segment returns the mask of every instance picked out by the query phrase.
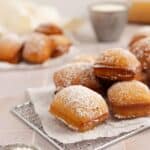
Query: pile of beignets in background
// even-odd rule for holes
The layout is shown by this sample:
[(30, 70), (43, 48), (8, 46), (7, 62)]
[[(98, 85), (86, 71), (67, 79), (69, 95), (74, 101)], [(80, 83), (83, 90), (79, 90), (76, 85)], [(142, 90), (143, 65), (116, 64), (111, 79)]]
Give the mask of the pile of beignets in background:
[[(128, 119), (147, 116), (150, 116), (150, 90), (148, 86), (150, 80), (145, 80), (145, 76), (149, 77), (150, 57), (150, 38), (146, 38), (139, 41), (130, 49), (131, 51), (125, 49), (119, 48), (112, 48), (101, 52), (99, 56), (86, 55), (77, 57), (71, 63), (64, 66), (58, 69), (54, 74), (54, 78), (53, 78), (56, 88), (56, 94), (50, 106), (49, 111), (52, 114), (58, 119), (62, 121), (69, 127), (74, 130), (81, 132), (89, 130), (100, 124), (108, 119), (111, 113), (113, 118), (120, 119)], [(138, 45), (136, 49), (136, 45)]]
[(22, 61), (25, 61), (29, 63), (36, 64), (40, 64), (51, 58), (54, 58), (62, 55), (68, 52), (71, 45), (72, 44), (70, 39), (65, 35), (64, 34), (63, 30), (58, 26), (53, 24), (43, 24), (38, 27), (33, 32), (26, 35), (18, 35), (14, 33), (6, 33), (0, 36), (0, 61), (5, 61), (7, 62), (16, 64)]

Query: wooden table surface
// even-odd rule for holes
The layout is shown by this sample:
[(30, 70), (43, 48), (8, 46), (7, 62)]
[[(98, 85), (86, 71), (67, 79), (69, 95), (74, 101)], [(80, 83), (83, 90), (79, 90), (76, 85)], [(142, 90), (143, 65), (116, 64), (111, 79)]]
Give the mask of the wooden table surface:
[[(41, 70), (23, 71), (14, 71), (0, 72), (0, 127), (0, 145), (4, 145), (18, 143), (23, 143), (37, 146), (41, 147), (42, 150), (51, 150), (55, 149), (54, 147), (45, 140), (26, 125), (17, 118), (10, 113), (10, 111), (12, 107), (18, 104), (20, 104), (26, 101), (24, 97), (24, 92), (26, 88), (33, 87), (38, 87), (45, 86), (49, 84), (53, 84), (51, 82), (52, 78), (53, 68), (48, 68), (50, 69)], [(150, 145), (149, 138), (150, 140), (150, 130), (146, 130), (146, 131), (122, 141), (106, 149), (109, 150), (148, 150)], [(124, 33), (121, 40), (116, 43), (111, 43), (116, 47), (120, 46), (119, 45), (118, 43), (122, 43), (122, 46), (128, 41), (126, 37), (130, 35), (131, 32), (135, 32), (138, 28), (136, 28), (133, 26), (128, 26)], [(80, 44), (76, 47), (79, 47), (82, 51), (83, 52), (87, 50), (85, 49), (94, 49), (98, 50), (103, 48), (104, 45), (102, 43), (100, 44), (94, 43), (96, 44), (91, 44), (84, 42), (83, 43), (85, 44), (80, 45)], [(123, 41), (125, 42), (120, 42)]]

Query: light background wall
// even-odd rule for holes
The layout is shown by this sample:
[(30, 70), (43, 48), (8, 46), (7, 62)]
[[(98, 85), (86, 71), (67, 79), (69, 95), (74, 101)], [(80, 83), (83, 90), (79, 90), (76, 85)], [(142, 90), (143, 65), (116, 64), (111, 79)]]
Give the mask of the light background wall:
[(130, 3), (134, 0), (30, 0), (32, 1), (44, 3), (48, 5), (52, 5), (58, 8), (58, 9), (62, 15), (69, 16), (87, 16), (88, 10), (88, 5), (89, 5), (96, 2), (109, 1), (117, 1)]
[(36, 1), (44, 3), (47, 3), (45, 4), (56, 6), (62, 15), (69, 16), (76, 16), (87, 15), (87, 8), (88, 4), (92, 3), (96, 1), (96, 2), (99, 1), (103, 1), (101, 0), (33, 0)]

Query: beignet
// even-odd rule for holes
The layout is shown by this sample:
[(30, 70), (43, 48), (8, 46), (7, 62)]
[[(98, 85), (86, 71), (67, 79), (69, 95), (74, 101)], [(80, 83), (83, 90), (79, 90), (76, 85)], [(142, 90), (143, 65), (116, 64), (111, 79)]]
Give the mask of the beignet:
[(61, 28), (57, 25), (50, 23), (46, 23), (48, 24), (42, 24), (38, 26), (35, 30), (37, 32), (42, 33), (48, 35), (58, 35), (63, 34), (63, 32)]
[(70, 47), (72, 44), (71, 40), (65, 36), (63, 35), (52, 35), (54, 36), (49, 36), (49, 39), (53, 46), (53, 50), (52, 57), (57, 57), (62, 55), (68, 52)]
[(68, 125), (71, 129), (82, 132), (85, 131), (89, 130), (100, 124), (105, 121), (108, 117), (109, 114), (107, 105), (105, 101), (102, 97), (102, 96), (91, 90), (85, 87), (78, 85), (76, 86), (71, 86), (63, 89), (55, 95), (54, 99), (51, 104), (50, 109), (49, 111), (57, 118), (59, 119)]
[(2, 61), (6, 61), (10, 63), (19, 63), (19, 62), (21, 59), (22, 48), (23, 42), (19, 37), (19, 36), (13, 33), (9, 33), (11, 34), (5, 34), (0, 36), (0, 60)]
[(137, 58), (138, 58), (142, 65), (142, 68), (145, 70), (150, 69), (150, 37), (149, 37), (142, 39), (137, 42), (130, 47), (130, 51), (134, 54), (135, 54)]
[(94, 65), (94, 72), (96, 76), (103, 79), (114, 80), (130, 80), (136, 78), (136, 77), (141, 71), (141, 65), (139, 61), (137, 59), (130, 51), (119, 48), (112, 48), (114, 49), (109, 49), (102, 52), (96, 61), (96, 62)]
[(133, 80), (134, 81), (129, 81), (119, 82), (110, 87), (108, 91), (108, 97), (112, 112), (116, 118), (121, 119), (132, 118), (145, 116), (149, 116), (150, 114), (150, 91), (148, 87), (143, 83), (142, 82)]
[(92, 69), (92, 64), (88, 63), (80, 62), (81, 63), (76, 63), (68, 64), (64, 66), (54, 73), (53, 79), (56, 86), (57, 91), (65, 87), (72, 85), (82, 85), (99, 92), (101, 91), (101, 87), (98, 81), (94, 75), (93, 68)]
[(138, 31), (133, 37), (132, 37), (130, 41), (129, 46), (130, 47), (138, 41), (142, 39), (150, 36), (150, 27), (143, 27), (139, 30)]
[(134, 44), (140, 40), (147, 37), (147, 35), (145, 34), (136, 34), (138, 35), (134, 35), (131, 40), (129, 44), (129, 47), (132, 47), (133, 45)]
[(25, 42), (23, 50), (23, 56), (24, 60), (30, 63), (38, 64), (42, 63), (47, 60), (48, 60), (52, 53), (52, 48), (51, 50), (50, 42), (48, 37), (42, 34), (38, 33), (33, 33), (29, 36), (28, 36), (27, 40)]

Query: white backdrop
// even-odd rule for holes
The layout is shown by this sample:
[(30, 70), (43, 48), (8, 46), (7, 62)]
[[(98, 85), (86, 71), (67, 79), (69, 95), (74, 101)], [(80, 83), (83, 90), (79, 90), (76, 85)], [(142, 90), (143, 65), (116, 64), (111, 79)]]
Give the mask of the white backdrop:
[(58, 8), (58, 9), (62, 15), (69, 16), (78, 16), (87, 15), (87, 9), (88, 5), (95, 2), (108, 1), (119, 1), (123, 2), (124, 1), (131, 2), (131, 0), (33, 0), (33, 1), (45, 3), (49, 5), (53, 5)]
[[(76, 16), (87, 15), (87, 6), (91, 3), (96, 2), (94, 1), (99, 1), (97, 0), (34, 0), (32, 1), (37, 1), (48, 4), (49, 5), (53, 5), (58, 8), (58, 9), (62, 15), (69, 16)], [(98, 0), (100, 1), (102, 0)]]

